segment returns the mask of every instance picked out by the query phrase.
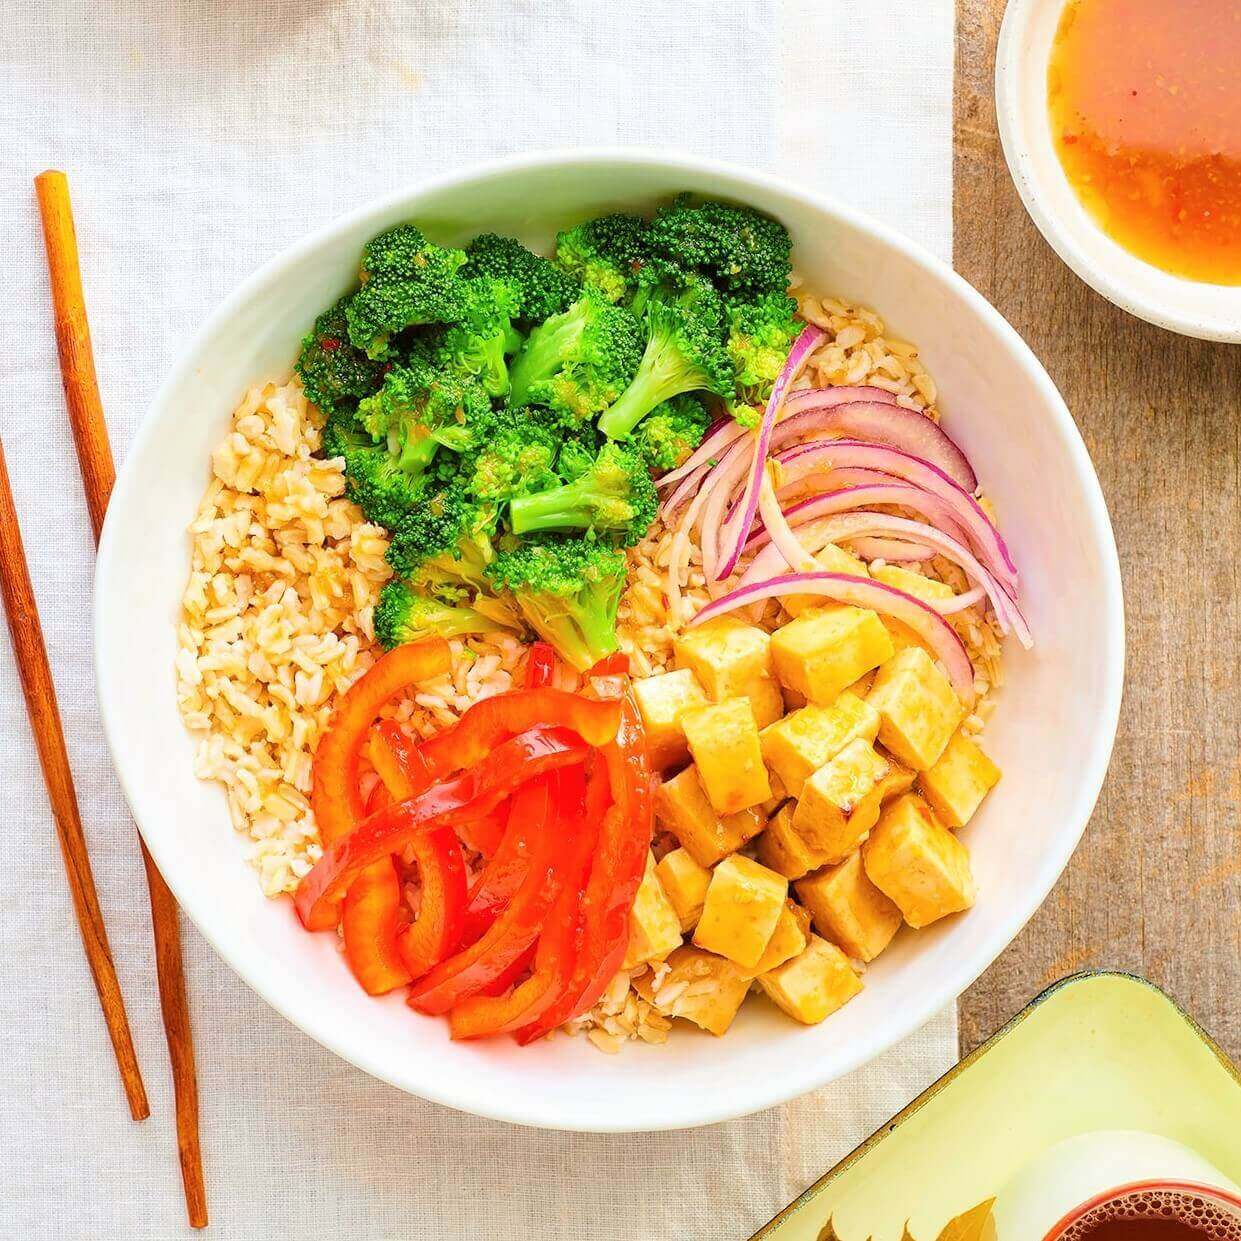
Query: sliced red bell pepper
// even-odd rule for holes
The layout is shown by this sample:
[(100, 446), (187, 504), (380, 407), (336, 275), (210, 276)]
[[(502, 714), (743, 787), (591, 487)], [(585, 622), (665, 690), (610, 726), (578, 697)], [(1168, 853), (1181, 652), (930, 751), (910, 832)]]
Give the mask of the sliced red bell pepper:
[(609, 797), (607, 775), (600, 767), (591, 774), (583, 801), (575, 807), (563, 806), (569, 817), (557, 825), (557, 834), (563, 831), (568, 834), (561, 870), (561, 886), (539, 935), (530, 976), (503, 994), (493, 996), (477, 994), (461, 1000), (450, 1012), (450, 1028), (453, 1039), (478, 1038), (513, 1031), (536, 1020), (563, 996), (572, 976), (583, 923), (583, 887), (590, 868), (590, 858)]
[(577, 694), (545, 687), (507, 692), (477, 702), (464, 713), (458, 722), (421, 745), (421, 753), (441, 777), (451, 771), (468, 770), (483, 759), (500, 743), (512, 736), (534, 727), (563, 727), (571, 730), (590, 746), (601, 746), (614, 739), (619, 723), (620, 712), (617, 703), (589, 699)]
[(532, 728), (504, 742), (471, 769), (452, 780), (437, 784), (411, 799), (393, 804), (362, 821), (350, 834), (329, 845), (318, 863), (301, 881), (295, 895), (295, 907), (306, 929), (319, 930), (335, 926), (337, 905), (356, 876), (370, 864), (403, 850), (414, 837), (442, 827), (454, 827), (488, 812), (529, 779), (563, 768), (584, 763), (590, 750), (576, 734), (561, 728)]
[(580, 807), (586, 789), (581, 766), (561, 772), (553, 780), (552, 806), (554, 819), (532, 834), (529, 867), (520, 888), (481, 938), (437, 967), (411, 988), (407, 1002), (421, 1012), (440, 1015), (490, 984), (535, 942), (566, 878), (567, 860), (572, 851), (566, 848), (559, 825), (571, 815), (573, 806)]
[(349, 888), (341, 909), (341, 929), (346, 960), (361, 986), (371, 995), (383, 994), (409, 982), (412, 978), (399, 950), (399, 934), (402, 929), (400, 880), (393, 860), (389, 858), (376, 863), (361, 873)]
[(546, 642), (537, 641), (531, 645), (528, 653), (524, 679), (526, 688), (537, 688), (551, 685), (554, 678), (557, 665), (557, 658), (554, 648)]
[(561, 996), (536, 1021), (521, 1028), (515, 1036), (521, 1044), (529, 1043), (591, 1008), (620, 967), (628, 943), (630, 911), (642, 876), (653, 829), (651, 778), (641, 720), (631, 698), (627, 695), (621, 703), (621, 723), (615, 742), (602, 748), (613, 803), (604, 814), (582, 903), (582, 929), (572, 975)]

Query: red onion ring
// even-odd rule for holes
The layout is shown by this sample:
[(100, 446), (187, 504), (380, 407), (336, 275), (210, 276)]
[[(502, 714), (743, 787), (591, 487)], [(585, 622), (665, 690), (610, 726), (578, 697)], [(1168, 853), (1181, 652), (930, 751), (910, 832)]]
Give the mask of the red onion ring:
[(865, 561), (881, 560), (900, 563), (909, 562), (919, 562), (932, 559), (936, 553), (934, 549), (919, 542), (870, 536), (863, 536), (849, 540), (856, 554)]

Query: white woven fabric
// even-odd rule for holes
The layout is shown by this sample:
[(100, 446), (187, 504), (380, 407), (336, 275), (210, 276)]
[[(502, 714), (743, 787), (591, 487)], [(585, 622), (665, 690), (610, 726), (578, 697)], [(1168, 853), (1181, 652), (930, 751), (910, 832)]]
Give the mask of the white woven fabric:
[[(951, 2), (764, 0), (592, 3), (582, 0), (214, 0), (50, 0), (8, 8), (0, 41), (0, 231), (5, 277), (0, 309), (0, 417), (101, 895), (155, 1114), (144, 1126), (130, 1123), (76, 932), (8, 643), (0, 643), (0, 802), (7, 816), (0, 851), (7, 914), (0, 922), (0, 1152), (0, 1237), (151, 1241), (186, 1235), (143, 883), (132, 827), (99, 735), (89, 647), (90, 536), (60, 390), (31, 177), (48, 165), (69, 171), (105, 406), (119, 459), (159, 378), (206, 312), (249, 271), (311, 227), (392, 187), (467, 161), (533, 147), (591, 142), (666, 145), (784, 171), (835, 191), (947, 252), (950, 238)], [(202, 1126), (213, 1235), (231, 1240), (438, 1237), (743, 1237), (955, 1059), (955, 1021), (951, 1012), (853, 1078), (783, 1109), (693, 1133), (616, 1138), (536, 1133), (461, 1116), (397, 1093), (338, 1060), (267, 1009), (187, 926), (185, 939), (203, 1103)]]

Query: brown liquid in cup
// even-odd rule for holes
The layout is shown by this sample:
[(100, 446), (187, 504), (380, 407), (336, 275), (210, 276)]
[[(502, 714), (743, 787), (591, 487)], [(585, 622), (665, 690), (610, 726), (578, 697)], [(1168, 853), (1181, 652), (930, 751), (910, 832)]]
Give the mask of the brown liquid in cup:
[(1241, 1241), (1241, 1209), (1233, 1208), (1209, 1193), (1198, 1194), (1189, 1189), (1150, 1189), (1119, 1195), (1092, 1208), (1060, 1234), (1059, 1241)]

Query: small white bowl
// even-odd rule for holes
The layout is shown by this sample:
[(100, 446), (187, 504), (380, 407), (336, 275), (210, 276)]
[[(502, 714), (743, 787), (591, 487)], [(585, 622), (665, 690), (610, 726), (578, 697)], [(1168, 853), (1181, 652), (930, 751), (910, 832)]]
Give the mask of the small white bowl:
[[(153, 856), (187, 914), (242, 977), (288, 1019), (362, 1069), (414, 1094), (481, 1115), (543, 1127), (604, 1131), (665, 1130), (726, 1120), (784, 1101), (844, 1075), (909, 1035), (963, 992), (1009, 943), (1045, 898), (1072, 853), (1098, 795), (1111, 751), (1121, 695), (1124, 636), (1119, 562), (1099, 485), (1073, 420), (1044, 369), (1002, 317), (941, 261), (850, 208), (766, 176), (696, 159), (631, 152), (572, 151), (512, 159), (440, 178), (332, 222), (265, 266), (237, 290), (207, 322), (162, 388), (125, 461), (112, 497), (96, 575), (96, 663), (104, 726), (122, 785)], [(209, 479), (210, 456), (247, 386), (288, 371), (301, 337), (319, 310), (351, 284), (363, 242), (386, 226), (412, 217), (440, 241), (460, 242), (481, 231), (510, 232), (543, 247), (568, 223), (609, 210), (648, 208), (682, 189), (745, 201), (785, 221), (795, 242), (795, 264), (811, 286), (877, 309), (894, 335), (914, 342), (939, 385), (944, 424), (971, 455), (1022, 572), (1022, 602), (1038, 643), (1031, 653), (1009, 644), (1005, 685), (986, 742), (1005, 775), (965, 833), (981, 892), (976, 909), (917, 934), (903, 933), (868, 971), (863, 993), (822, 1025), (801, 1027), (759, 999), (747, 1004), (727, 1036), (719, 1040), (684, 1029), (664, 1047), (633, 1046), (609, 1058), (582, 1039), (558, 1038), (521, 1049), (507, 1039), (453, 1044), (444, 1021), (413, 1015), (399, 996), (368, 999), (349, 974), (329, 935), (302, 932), (289, 902), (263, 899), (218, 787), (194, 779), (192, 741), (178, 717), (174, 688), (175, 628), (190, 563), (186, 530)]]
[(1050, 245), (1081, 279), (1117, 306), (1150, 323), (1197, 339), (1241, 342), (1241, 286), (1216, 285), (1182, 279), (1139, 259), (1105, 234), (1090, 216), (1068, 181), (1054, 147), (1047, 105), (1047, 70), (1053, 39), (1067, 0), (1010, 0), (1005, 12), (997, 48), (995, 91), (1000, 137), (1010, 172), (1029, 214)]

